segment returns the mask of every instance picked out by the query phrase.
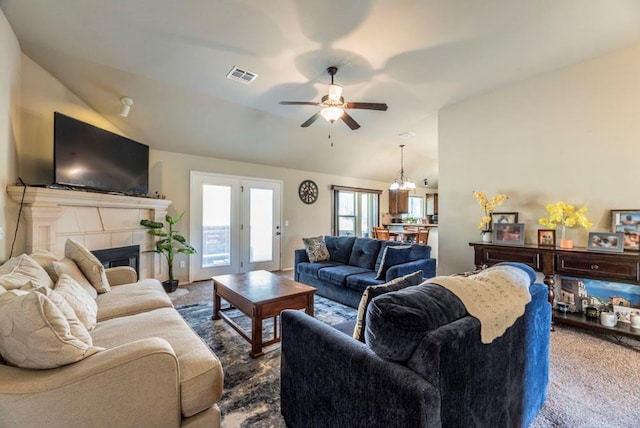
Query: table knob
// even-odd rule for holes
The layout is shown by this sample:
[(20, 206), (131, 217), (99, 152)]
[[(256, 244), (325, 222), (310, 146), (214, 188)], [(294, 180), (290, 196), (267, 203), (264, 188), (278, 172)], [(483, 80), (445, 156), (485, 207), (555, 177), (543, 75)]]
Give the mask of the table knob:
[(590, 266), (592, 270), (598, 270), (599, 268), (600, 267), (596, 264), (593, 264)]

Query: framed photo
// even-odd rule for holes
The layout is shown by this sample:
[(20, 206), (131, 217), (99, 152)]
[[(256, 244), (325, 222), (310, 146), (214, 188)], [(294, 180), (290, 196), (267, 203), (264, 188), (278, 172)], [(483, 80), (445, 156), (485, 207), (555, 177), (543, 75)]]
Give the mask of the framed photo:
[(493, 212), (491, 215), (491, 229), (493, 230), (496, 224), (514, 223), (518, 223), (518, 212)]
[(615, 233), (611, 232), (589, 232), (587, 251), (612, 252), (623, 252), (624, 250), (623, 246), (624, 242), (624, 233), (620, 232)]
[(515, 245), (524, 245), (524, 240), (525, 236), (523, 223), (496, 223), (493, 228), (493, 242), (498, 244)]
[(624, 250), (640, 251), (640, 210), (611, 210), (611, 232), (619, 232), (624, 234), (624, 242), (623, 246)]
[(538, 229), (538, 246), (547, 247), (555, 247), (556, 243), (555, 229)]

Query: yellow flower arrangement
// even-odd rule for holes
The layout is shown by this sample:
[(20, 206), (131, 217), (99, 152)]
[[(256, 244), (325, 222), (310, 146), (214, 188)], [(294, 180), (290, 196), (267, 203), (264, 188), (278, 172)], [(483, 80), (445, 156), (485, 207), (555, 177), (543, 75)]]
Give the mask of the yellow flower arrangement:
[(478, 228), (482, 231), (481, 233), (490, 231), (491, 219), (491, 215), (497, 206), (503, 203), (508, 197), (504, 194), (498, 194), (493, 197), (489, 199), (484, 192), (475, 192), (474, 190), (473, 194), (484, 211), (484, 215), (478, 224)]
[(557, 226), (570, 227), (581, 227), (588, 229), (592, 227), (592, 223), (587, 218), (585, 214), (588, 208), (584, 207), (578, 209), (573, 205), (561, 201), (554, 204), (547, 204), (546, 209), (548, 216), (539, 219), (538, 222), (540, 225), (550, 229), (556, 229)]

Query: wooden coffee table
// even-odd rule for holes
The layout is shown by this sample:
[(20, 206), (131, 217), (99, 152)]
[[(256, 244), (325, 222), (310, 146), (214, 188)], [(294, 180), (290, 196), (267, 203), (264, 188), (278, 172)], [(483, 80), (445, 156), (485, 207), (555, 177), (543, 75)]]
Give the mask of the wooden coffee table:
[[(245, 273), (216, 276), (212, 277), (213, 283), (214, 315), (213, 319), (223, 319), (251, 344), (251, 357), (255, 358), (263, 355), (262, 348), (269, 345), (280, 341), (277, 318), (284, 309), (304, 309), (309, 316), (314, 316), (314, 298), (315, 288), (279, 276), (266, 271), (262, 270)], [(235, 308), (251, 318), (251, 332), (250, 336), (235, 322), (227, 316), (224, 311)], [(269, 318), (274, 318), (274, 331), (273, 338), (267, 341), (263, 341), (262, 332), (262, 321)], [(226, 300), (232, 307), (221, 309), (221, 299)]]

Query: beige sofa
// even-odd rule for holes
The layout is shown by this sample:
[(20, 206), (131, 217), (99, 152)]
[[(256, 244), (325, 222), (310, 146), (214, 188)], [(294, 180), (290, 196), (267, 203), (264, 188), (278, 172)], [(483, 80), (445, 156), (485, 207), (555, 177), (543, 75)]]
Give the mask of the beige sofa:
[[(0, 427), (219, 427), (221, 418), (217, 403), (221, 397), (223, 388), (223, 372), (220, 362), (210, 349), (181, 317), (158, 281), (154, 279), (136, 280), (136, 272), (127, 266), (104, 270), (111, 289), (94, 297), (98, 307), (96, 327), (88, 330), (97, 352), (76, 362), (49, 369), (32, 369), (16, 367), (0, 360)], [(4, 288), (0, 286), (0, 293), (10, 293)]]

